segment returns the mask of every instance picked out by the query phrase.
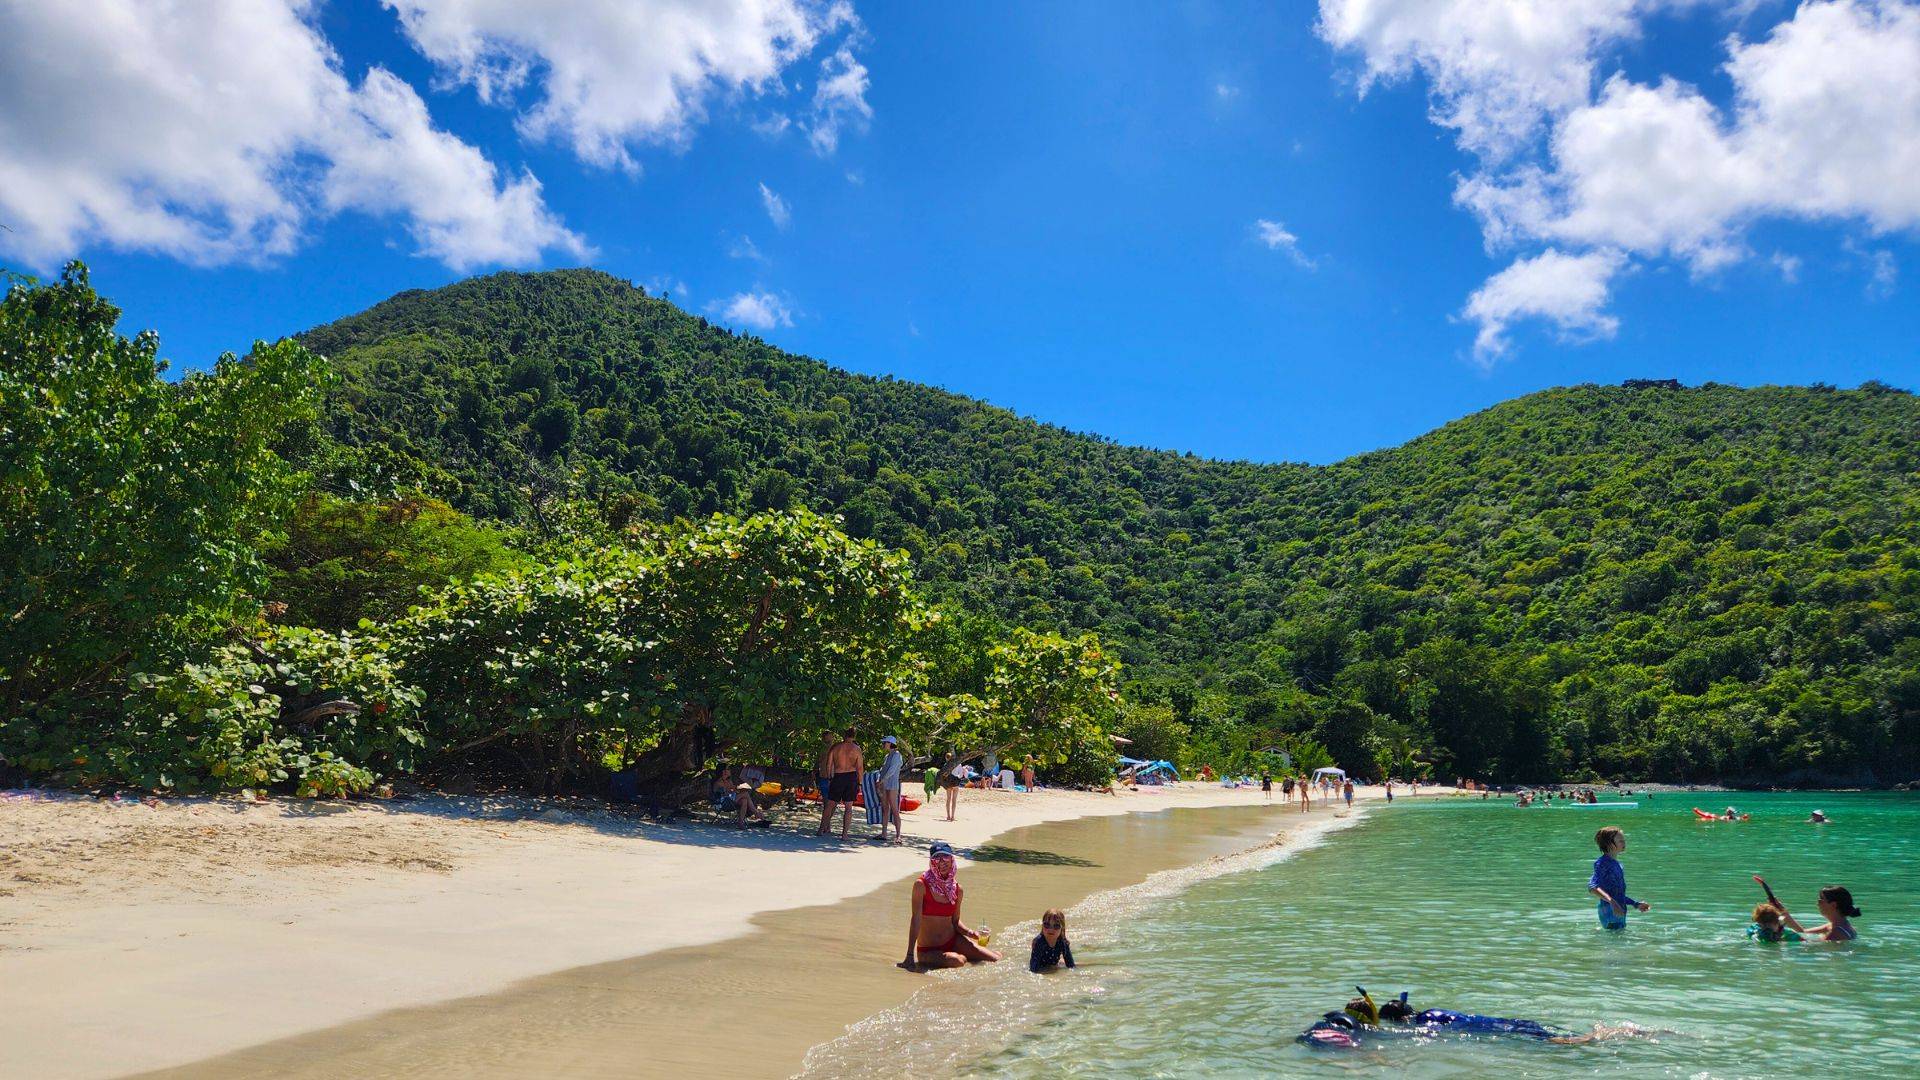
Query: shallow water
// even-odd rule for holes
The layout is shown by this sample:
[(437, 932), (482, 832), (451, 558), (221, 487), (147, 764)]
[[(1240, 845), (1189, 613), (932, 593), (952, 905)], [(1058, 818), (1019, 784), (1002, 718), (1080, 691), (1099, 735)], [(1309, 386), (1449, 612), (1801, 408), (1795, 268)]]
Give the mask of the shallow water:
[[(1438, 800), (1376, 809), (1339, 839), (1289, 858), (1252, 859), (1234, 872), (1103, 896), (1069, 915), (1080, 970), (1039, 978), (1007, 965), (956, 974), (809, 1056), (811, 1074), (1107, 1075), (1148, 1076), (1244, 1075), (1589, 1076), (1920, 1076), (1920, 1022), (1912, 1011), (1920, 963), (1920, 799), (1903, 794), (1663, 795), (1634, 809), (1517, 809), (1503, 801)], [(1533, 1018), (1573, 1031), (1630, 1022), (1655, 1034), (1576, 1047), (1490, 1039), (1405, 1040), (1358, 1052), (1310, 1051), (1292, 1039), (1326, 1010), (1339, 1008), (1358, 982), (1384, 997), (1409, 989), (1417, 1006)], [(1863, 911), (1860, 941), (1845, 945), (1760, 945), (1744, 937), (1760, 871), (1803, 922), (1818, 923), (1813, 894), (1825, 883), (1847, 884)], [(1630, 838), (1624, 861), (1632, 894), (1654, 906), (1621, 933), (1599, 930), (1585, 888), (1598, 826), (1619, 823)], [(1696, 801), (1712, 810), (1730, 801), (1754, 814), (1748, 824), (1698, 823), (1688, 809)], [(1837, 819), (1826, 827), (1803, 824), (1814, 806)]]

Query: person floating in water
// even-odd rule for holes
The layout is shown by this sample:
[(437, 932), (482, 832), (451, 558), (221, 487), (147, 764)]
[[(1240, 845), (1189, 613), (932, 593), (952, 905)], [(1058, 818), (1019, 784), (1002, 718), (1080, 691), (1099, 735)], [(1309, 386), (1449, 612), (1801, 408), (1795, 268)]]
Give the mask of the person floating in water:
[(1627, 908), (1635, 908), (1643, 913), (1650, 910), (1650, 905), (1634, 900), (1627, 894), (1624, 870), (1617, 858), (1627, 847), (1623, 831), (1618, 826), (1608, 826), (1597, 830), (1595, 841), (1601, 853), (1594, 863), (1588, 890), (1598, 901), (1596, 912), (1601, 926), (1608, 929), (1625, 929)]
[(1061, 966), (1072, 970), (1075, 966), (1070, 944), (1066, 936), (1065, 915), (1061, 909), (1056, 908), (1047, 910), (1042, 916), (1040, 932), (1033, 941), (1030, 956), (1030, 972), (1041, 973), (1054, 970)]
[(1761, 875), (1755, 874), (1752, 879), (1761, 886), (1767, 895), (1768, 905), (1778, 910), (1781, 922), (1787, 927), (1817, 941), (1838, 942), (1852, 941), (1858, 936), (1849, 919), (1861, 916), (1861, 910), (1855, 906), (1849, 889), (1836, 885), (1824, 886), (1817, 895), (1818, 910), (1829, 920), (1824, 924), (1809, 930), (1797, 921), (1773, 892)]
[(1820, 809), (1816, 809), (1812, 811), (1810, 816), (1806, 823), (1823, 824), (1830, 823), (1831, 819)]
[(1355, 1048), (1365, 1039), (1416, 1036), (1467, 1035), (1530, 1038), (1559, 1045), (1579, 1045), (1611, 1038), (1644, 1036), (1652, 1033), (1634, 1025), (1607, 1026), (1598, 1024), (1590, 1034), (1576, 1034), (1559, 1030), (1534, 1020), (1468, 1014), (1445, 1009), (1413, 1010), (1405, 992), (1383, 1005), (1377, 1005), (1363, 987), (1355, 987), (1360, 996), (1349, 1001), (1341, 1012), (1328, 1012), (1295, 1040), (1319, 1048)]

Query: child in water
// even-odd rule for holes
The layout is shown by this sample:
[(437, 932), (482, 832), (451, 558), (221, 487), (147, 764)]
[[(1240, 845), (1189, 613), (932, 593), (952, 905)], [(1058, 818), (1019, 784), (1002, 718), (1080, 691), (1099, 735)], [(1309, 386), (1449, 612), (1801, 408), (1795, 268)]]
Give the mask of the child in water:
[(1753, 921), (1747, 932), (1749, 937), (1757, 941), (1774, 943), (1791, 941), (1796, 942), (1803, 940), (1801, 935), (1783, 924), (1784, 912), (1772, 903), (1762, 903), (1755, 906), (1752, 915)]
[(1851, 925), (1850, 918), (1861, 916), (1861, 911), (1854, 904), (1849, 890), (1843, 886), (1833, 885), (1822, 887), (1817, 896), (1818, 909), (1829, 921), (1810, 930), (1801, 925), (1774, 894), (1762, 876), (1755, 873), (1752, 879), (1766, 891), (1769, 906), (1778, 909), (1783, 925), (1817, 941), (1838, 942), (1850, 941), (1857, 938), (1857, 932)]
[(1068, 970), (1075, 967), (1070, 945), (1065, 933), (1065, 917), (1062, 909), (1048, 909), (1042, 916), (1040, 932), (1033, 941), (1030, 956), (1030, 972), (1041, 973), (1055, 969), (1063, 964)]
[(1618, 826), (1607, 826), (1596, 831), (1595, 841), (1602, 855), (1594, 861), (1588, 892), (1598, 900), (1596, 912), (1601, 926), (1607, 929), (1625, 929), (1627, 908), (1636, 908), (1643, 913), (1650, 910), (1650, 905), (1632, 899), (1627, 893), (1623, 868), (1617, 856), (1625, 851), (1626, 843), (1623, 831)]

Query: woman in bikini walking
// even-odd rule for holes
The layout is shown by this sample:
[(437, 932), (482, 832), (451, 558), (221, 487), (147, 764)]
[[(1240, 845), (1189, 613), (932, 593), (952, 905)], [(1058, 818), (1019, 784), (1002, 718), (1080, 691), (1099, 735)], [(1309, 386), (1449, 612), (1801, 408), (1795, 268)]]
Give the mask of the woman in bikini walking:
[(971, 962), (997, 962), (1001, 954), (976, 943), (978, 932), (963, 924), (960, 913), (963, 891), (958, 884), (953, 851), (946, 841), (935, 841), (929, 850), (929, 868), (912, 886), (909, 945), (906, 957), (898, 966), (910, 970), (958, 967)]

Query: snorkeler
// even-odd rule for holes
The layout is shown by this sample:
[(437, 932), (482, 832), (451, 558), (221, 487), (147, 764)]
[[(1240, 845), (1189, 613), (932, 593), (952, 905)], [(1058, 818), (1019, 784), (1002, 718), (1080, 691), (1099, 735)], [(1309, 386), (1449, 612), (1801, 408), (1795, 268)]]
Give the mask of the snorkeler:
[(1341, 1012), (1329, 1012), (1296, 1039), (1306, 1045), (1329, 1048), (1355, 1048), (1367, 1037), (1424, 1036), (1432, 1037), (1447, 1034), (1532, 1038), (1558, 1045), (1579, 1045), (1611, 1038), (1645, 1036), (1651, 1032), (1633, 1025), (1611, 1026), (1597, 1025), (1589, 1034), (1575, 1034), (1555, 1029), (1536, 1021), (1461, 1013), (1444, 1009), (1428, 1009), (1415, 1012), (1408, 1002), (1407, 991), (1383, 1005), (1376, 1005), (1368, 992), (1357, 986), (1359, 997), (1349, 1001)]

